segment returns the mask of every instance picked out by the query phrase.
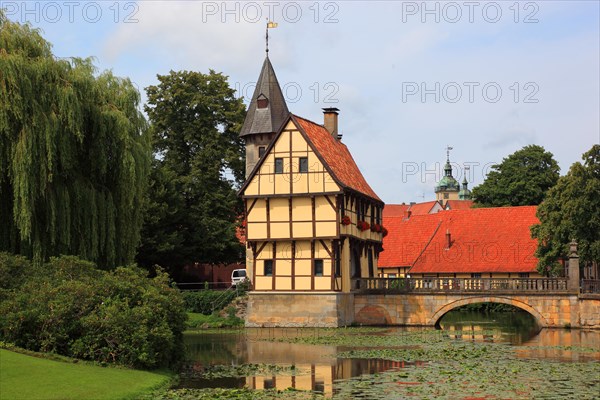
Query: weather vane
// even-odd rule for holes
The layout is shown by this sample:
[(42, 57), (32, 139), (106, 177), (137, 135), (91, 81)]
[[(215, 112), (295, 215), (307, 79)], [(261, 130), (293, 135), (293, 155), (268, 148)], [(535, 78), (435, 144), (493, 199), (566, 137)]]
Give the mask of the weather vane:
[(449, 162), (449, 156), (450, 150), (454, 149), (452, 148), (454, 147), (450, 147), (448, 144), (446, 148), (447, 154), (447, 159)]
[(279, 25), (277, 23), (270, 21), (269, 21), (267, 17), (266, 34), (266, 54), (268, 58), (269, 47), (268, 44), (269, 37), (268, 33), (270, 28), (275, 28)]

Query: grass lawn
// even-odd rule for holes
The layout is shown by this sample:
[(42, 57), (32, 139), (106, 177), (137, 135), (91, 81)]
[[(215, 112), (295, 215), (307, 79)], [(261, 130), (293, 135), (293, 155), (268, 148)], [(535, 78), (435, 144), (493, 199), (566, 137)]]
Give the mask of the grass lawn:
[(155, 389), (166, 386), (173, 376), (166, 372), (158, 373), (119, 368), (103, 367), (82, 363), (70, 363), (39, 358), (0, 349), (0, 400), (25, 399), (29, 400), (48, 399), (91, 399), (95, 400), (108, 399), (133, 399), (144, 393), (148, 393)]

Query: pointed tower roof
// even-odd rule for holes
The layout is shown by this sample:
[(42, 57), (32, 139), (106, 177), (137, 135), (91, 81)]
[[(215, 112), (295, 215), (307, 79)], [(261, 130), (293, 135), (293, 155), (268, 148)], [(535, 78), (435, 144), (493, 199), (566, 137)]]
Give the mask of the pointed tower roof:
[(249, 106), (245, 121), (240, 132), (240, 136), (244, 136), (262, 133), (272, 133), (277, 131), (288, 115), (289, 111), (272, 65), (268, 57), (266, 57)]
[(462, 184), (462, 188), (459, 192), (459, 200), (471, 200), (472, 193), (471, 192), (468, 188), (468, 183), (466, 177), (466, 173), (463, 179)]

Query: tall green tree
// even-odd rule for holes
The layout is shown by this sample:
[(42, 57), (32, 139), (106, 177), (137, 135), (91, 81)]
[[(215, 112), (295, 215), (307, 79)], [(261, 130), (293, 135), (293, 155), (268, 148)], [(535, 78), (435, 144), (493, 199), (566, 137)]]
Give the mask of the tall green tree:
[(140, 95), (129, 80), (118, 78), (107, 72), (98, 75), (90, 59), (58, 59), (51, 53), (51, 44), (44, 40), (39, 31), (10, 21), (0, 11), (0, 249), (32, 258), (39, 263), (53, 255), (72, 254), (95, 262), (101, 266), (113, 266), (131, 262), (135, 256), (142, 220), (141, 210), (151, 158), (151, 150), (146, 121), (139, 109)]
[(559, 167), (552, 154), (539, 145), (528, 145), (505, 158), (500, 164), (493, 165), (484, 182), (473, 189), (473, 195), (476, 206), (483, 207), (490, 207), (536, 205), (542, 202), (548, 190), (555, 185), (559, 177)]
[(142, 232), (143, 239), (138, 255), (138, 262), (148, 267), (157, 264), (169, 269), (172, 273), (185, 264), (196, 262), (227, 262), (239, 259), (243, 251), (235, 234), (237, 220), (242, 210), (236, 191), (244, 179), (245, 145), (238, 135), (245, 116), (245, 107), (241, 99), (236, 98), (234, 90), (229, 86), (226, 76), (211, 70), (208, 74), (188, 71), (171, 72), (167, 75), (158, 75), (159, 85), (147, 87), (148, 101), (146, 111), (152, 124), (153, 144), (156, 157), (153, 168), (147, 205), (147, 219)]
[(535, 255), (539, 258), (538, 271), (546, 275), (555, 273), (561, 268), (558, 260), (567, 258), (569, 244), (573, 238), (579, 243), (578, 250), (581, 264), (600, 263), (600, 145), (594, 145), (589, 151), (583, 154), (583, 164), (579, 162), (574, 163), (567, 174), (559, 179), (557, 184), (549, 191), (545, 200), (538, 208), (537, 215), (541, 223), (532, 227), (532, 237), (538, 239), (538, 247)]

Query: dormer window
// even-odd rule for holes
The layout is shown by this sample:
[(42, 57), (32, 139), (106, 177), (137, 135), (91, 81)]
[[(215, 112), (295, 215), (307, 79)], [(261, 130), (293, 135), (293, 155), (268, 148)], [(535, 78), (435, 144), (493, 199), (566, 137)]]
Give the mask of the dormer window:
[(264, 109), (268, 107), (269, 102), (267, 98), (262, 94), (260, 94), (257, 98), (257, 108), (260, 109)]

